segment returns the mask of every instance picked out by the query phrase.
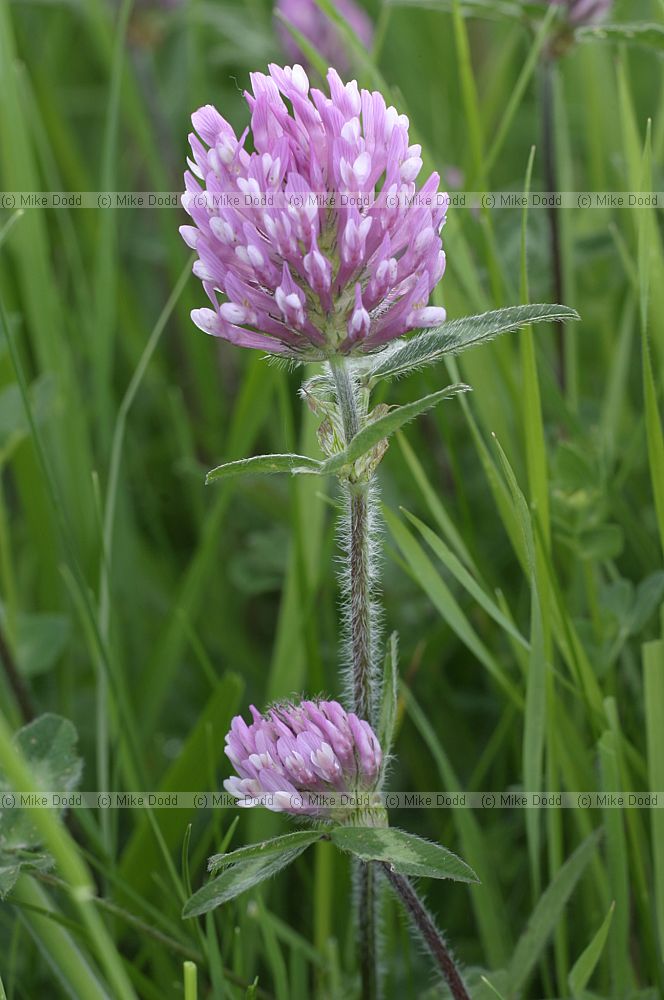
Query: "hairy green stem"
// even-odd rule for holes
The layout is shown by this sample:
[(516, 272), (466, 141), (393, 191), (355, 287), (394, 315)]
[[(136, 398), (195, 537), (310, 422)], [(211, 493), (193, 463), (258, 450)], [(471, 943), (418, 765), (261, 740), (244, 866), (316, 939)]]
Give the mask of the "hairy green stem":
[[(348, 604), (345, 609), (348, 647), (351, 667), (351, 685), (353, 709), (358, 716), (374, 724), (375, 703), (372, 678), (373, 632), (371, 550), (371, 513), (369, 503), (370, 483), (345, 483), (348, 524), (344, 536), (344, 553), (346, 564), (342, 575)], [(357, 919), (363, 1000), (375, 1000), (379, 995), (377, 940), (377, 913), (375, 864), (357, 863)], [(334, 359), (330, 363), (347, 446), (361, 428), (362, 414), (351, 372), (345, 359)]]
[[(346, 563), (343, 574), (343, 581), (347, 603), (345, 608), (349, 654), (352, 676), (351, 684), (353, 709), (358, 716), (374, 724), (373, 659), (374, 627), (372, 601), (370, 482), (343, 482), (347, 511), (347, 523), (343, 537)], [(331, 364), (343, 426), (346, 446), (361, 428), (363, 418), (351, 372), (345, 359), (335, 359)]]
[(350, 487), (348, 499), (348, 589), (349, 604), (348, 608), (350, 651), (352, 666), (353, 695), (354, 709), (357, 715), (374, 723), (374, 701), (372, 687), (372, 609), (371, 605), (370, 530), (369, 489), (367, 485), (357, 488)]
[(470, 1000), (470, 996), (463, 982), (461, 975), (441, 933), (408, 878), (395, 872), (388, 863), (380, 862), (388, 879), (404, 904), (413, 922), (446, 980), (454, 1000)]
[(360, 966), (363, 1000), (375, 1000), (379, 995), (378, 964), (377, 893), (375, 863), (357, 862), (358, 871), (357, 876), (359, 890), (358, 897), (358, 925), (360, 933), (359, 947), (360, 951)]
[(340, 409), (347, 446), (360, 429), (360, 418), (356, 391), (348, 362), (342, 358), (334, 358), (330, 360), (331, 371), (334, 379), (338, 404)]

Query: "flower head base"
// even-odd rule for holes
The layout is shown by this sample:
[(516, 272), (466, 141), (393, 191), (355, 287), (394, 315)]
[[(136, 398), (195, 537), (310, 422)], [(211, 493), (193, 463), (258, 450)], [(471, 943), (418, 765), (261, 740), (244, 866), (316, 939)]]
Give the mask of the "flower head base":
[[(338, 28), (313, 0), (277, 0), (276, 9), (304, 38), (311, 43), (329, 65), (334, 65), (342, 72), (346, 72), (349, 67), (347, 52)], [(334, 0), (335, 8), (364, 47), (369, 51), (373, 43), (373, 25), (367, 13), (352, 0)], [(277, 21), (277, 28), (284, 50), (289, 58), (294, 62), (307, 62), (306, 57), (293, 37), (281, 21)]]
[(369, 723), (348, 712), (336, 701), (303, 701), (298, 705), (289, 703), (273, 707), (264, 716), (251, 706), (253, 722), (248, 726), (240, 715), (233, 718), (226, 740), (225, 752), (238, 774), (223, 782), (226, 790), (237, 797), (241, 806), (265, 805), (273, 811), (325, 818), (331, 813), (320, 797), (322, 793), (351, 796), (375, 790), (380, 776), (383, 752)]
[(559, 6), (565, 6), (567, 9), (567, 15), (569, 22), (572, 26), (581, 26), (595, 24), (602, 20), (611, 8), (613, 0), (549, 0), (549, 2)]
[[(449, 198), (438, 190), (439, 176), (434, 172), (418, 190), (415, 182), (422, 168), (421, 147), (409, 144), (408, 119), (386, 104), (379, 92), (360, 91), (355, 81), (344, 85), (334, 69), (328, 71), (329, 96), (311, 87), (302, 66), (281, 68), (271, 64), (269, 75), (251, 74), (253, 93), (244, 94), (251, 111), (251, 126), (239, 138), (212, 105), (199, 109), (191, 118), (198, 135), (190, 135), (193, 157), (186, 175), (183, 205), (196, 225), (181, 227), (183, 238), (199, 254), (194, 269), (214, 307), (195, 310), (191, 318), (204, 331), (234, 343), (300, 359), (325, 359), (334, 354), (371, 351), (411, 330), (444, 322), (445, 310), (427, 306), (431, 292), (442, 276), (446, 265), (440, 237)], [(251, 134), (253, 153), (244, 147)]]

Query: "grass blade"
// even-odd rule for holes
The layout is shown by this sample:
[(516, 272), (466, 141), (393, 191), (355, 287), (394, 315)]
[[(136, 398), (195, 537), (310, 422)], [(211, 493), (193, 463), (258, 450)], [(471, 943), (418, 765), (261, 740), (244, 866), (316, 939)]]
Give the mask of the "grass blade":
[(527, 983), (551, 935), (554, 931), (577, 884), (591, 860), (599, 842), (600, 831), (596, 831), (577, 848), (562, 866), (539, 900), (516, 947), (508, 969), (510, 989), (510, 998), (519, 995)]
[[(664, 788), (664, 640), (660, 639), (645, 644), (643, 648), (644, 698), (646, 714), (646, 727), (648, 774), (648, 786), (650, 791), (661, 794)], [(664, 951), (664, 813), (659, 808), (652, 808), (650, 814), (652, 841), (653, 885), (652, 886), (660, 951)]]
[(579, 957), (570, 971), (569, 980), (569, 987), (575, 1000), (583, 1000), (584, 991), (600, 958), (605, 946), (612, 920), (615, 907), (613, 902), (602, 924), (590, 943)]

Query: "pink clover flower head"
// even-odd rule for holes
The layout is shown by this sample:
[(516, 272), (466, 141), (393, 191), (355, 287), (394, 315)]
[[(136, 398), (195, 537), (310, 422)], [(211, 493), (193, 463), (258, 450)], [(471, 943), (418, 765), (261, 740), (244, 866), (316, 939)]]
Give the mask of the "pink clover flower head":
[(608, 13), (612, 5), (613, 0), (549, 0), (550, 3), (567, 8), (567, 14), (570, 24), (576, 27), (595, 24), (601, 21)]
[(334, 69), (328, 71), (329, 94), (311, 87), (302, 66), (281, 67), (272, 64), (268, 74), (251, 74), (252, 92), (245, 95), (251, 114), (250, 127), (239, 137), (213, 106), (202, 107), (191, 117), (197, 134), (189, 136), (192, 150), (182, 203), (195, 224), (181, 227), (183, 240), (198, 253), (193, 272), (200, 278), (212, 307), (193, 310), (192, 319), (203, 331), (239, 345), (299, 359), (324, 360), (333, 355), (370, 352), (414, 329), (439, 325), (445, 318), (445, 310), (428, 306), (430, 295), (446, 269), (440, 234), (450, 198), (439, 189), (439, 174), (434, 173), (418, 188), (416, 182), (422, 168), (421, 146), (409, 143), (409, 120), (387, 104), (380, 93), (359, 89), (355, 81), (344, 84)]
[[(313, 0), (277, 0), (276, 9), (317, 51), (328, 65), (334, 65), (343, 74), (350, 68), (345, 44), (337, 27)], [(370, 16), (353, 0), (334, 0), (334, 6), (363, 47), (370, 51), (373, 44), (374, 29)], [(277, 18), (277, 30), (284, 50), (289, 60), (307, 65), (307, 58), (295, 39), (282, 22)]]
[(241, 716), (234, 717), (225, 740), (225, 751), (237, 774), (224, 781), (224, 788), (244, 806), (263, 804), (273, 811), (324, 818), (330, 814), (326, 805), (316, 798), (320, 793), (353, 795), (374, 790), (380, 778), (382, 759), (381, 747), (369, 723), (346, 711), (337, 701), (305, 701), (298, 704), (288, 703), (275, 706), (262, 715), (252, 704), (250, 708), (253, 720), (248, 726)]

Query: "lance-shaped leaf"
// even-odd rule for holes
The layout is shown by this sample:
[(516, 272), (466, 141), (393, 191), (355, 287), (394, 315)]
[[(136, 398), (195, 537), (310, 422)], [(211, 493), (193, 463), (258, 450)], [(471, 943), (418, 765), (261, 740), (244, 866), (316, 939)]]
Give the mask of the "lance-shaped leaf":
[(393, 742), (397, 711), (398, 675), (398, 634), (394, 631), (389, 638), (384, 663), (380, 710), (377, 734), (384, 756), (388, 755)]
[(293, 454), (275, 454), (271, 455), (256, 456), (223, 464), (208, 472), (206, 478), (206, 485), (220, 479), (252, 474), (269, 475), (279, 473), (301, 474), (305, 473), (314, 474), (322, 472), (323, 463), (310, 457)]
[(575, 39), (580, 42), (594, 42), (601, 41), (635, 45), (647, 48), (659, 54), (664, 53), (664, 28), (660, 25), (653, 23), (637, 23), (610, 24), (580, 27), (575, 32)]
[(391, 6), (431, 9), (448, 13), (452, 13), (457, 5), (462, 17), (485, 18), (491, 20), (505, 19), (523, 21), (527, 16), (541, 18), (542, 14), (542, 5), (534, 3), (516, 2), (507, 2), (507, 0), (390, 0)]
[(559, 322), (579, 319), (578, 312), (565, 306), (549, 304), (534, 304), (509, 307), (474, 316), (448, 321), (440, 327), (417, 335), (408, 340), (398, 341), (375, 357), (364, 375), (372, 382), (384, 378), (389, 378), (407, 374), (423, 366), (437, 362), (446, 355), (455, 354), (474, 346), (485, 343), (503, 333), (515, 331), (525, 326), (541, 322)]
[(445, 388), (411, 403), (392, 408), (388, 413), (366, 425), (352, 439), (347, 448), (322, 463), (321, 472), (325, 474), (336, 472), (343, 467), (351, 464), (367, 453), (381, 441), (390, 436), (408, 422), (443, 401), (463, 392), (470, 391), (470, 387), (460, 383)]
[(582, 874), (596, 853), (602, 829), (594, 831), (588, 838), (581, 843), (558, 870), (551, 882), (540, 898), (531, 915), (524, 931), (513, 952), (508, 971), (509, 976), (510, 996), (521, 994), (549, 939), (559, 922), (564, 909)]
[(469, 882), (479, 882), (477, 876), (469, 866), (446, 848), (396, 828), (354, 827), (336, 827), (330, 832), (331, 840), (341, 849), (365, 861), (379, 861), (387, 864), (399, 874)]
[(602, 924), (589, 944), (576, 961), (568, 976), (568, 984), (574, 1000), (583, 1000), (586, 987), (592, 975), (604, 949), (610, 928), (616, 904), (614, 899)]
[(322, 838), (323, 834), (319, 831), (313, 830), (305, 830), (291, 833), (240, 848), (232, 852), (213, 855), (208, 860), (208, 871), (213, 874), (217, 874), (221, 870), (239, 862), (254, 859), (262, 859), (300, 847), (306, 847)]
[[(312, 843), (323, 836), (319, 831), (304, 832), (300, 834), (292, 834), (233, 852), (225, 857), (228, 863), (217, 877), (213, 879), (191, 896), (184, 906), (182, 916), (186, 918), (201, 915), (232, 899), (262, 882), (291, 864)], [(217, 869), (221, 863), (218, 858), (214, 859)]]

